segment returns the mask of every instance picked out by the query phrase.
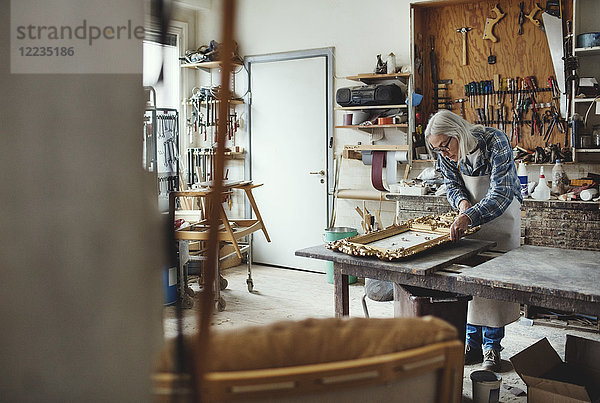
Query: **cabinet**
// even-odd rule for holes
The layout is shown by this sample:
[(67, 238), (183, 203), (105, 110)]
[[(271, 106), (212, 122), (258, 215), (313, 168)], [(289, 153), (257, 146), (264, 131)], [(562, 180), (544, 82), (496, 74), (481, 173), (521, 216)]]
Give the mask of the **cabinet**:
[[(579, 78), (593, 77), (600, 82), (600, 46), (590, 47), (578, 47), (578, 35), (586, 33), (600, 31), (600, 22), (597, 17), (600, 12), (600, 3), (596, 0), (574, 0), (573, 29), (573, 55), (577, 57), (579, 67), (577, 71)], [(587, 121), (573, 150), (574, 161), (589, 162), (600, 162), (600, 147), (594, 147), (592, 141), (581, 142), (584, 136), (591, 136), (593, 125), (600, 125), (600, 118), (598, 98), (579, 96), (576, 90), (575, 83), (573, 85), (572, 111), (578, 114), (583, 118), (587, 115)]]
[[(212, 62), (190, 63), (181, 64), (181, 68), (198, 70), (210, 76), (210, 86), (197, 86), (192, 89), (189, 98), (184, 99), (187, 140), (186, 147), (183, 151), (186, 157), (186, 180), (189, 187), (211, 180), (214, 169), (214, 156), (216, 148), (217, 109), (222, 101), (219, 95), (219, 85), (212, 85), (212, 74), (221, 68), (221, 62), (216, 61)], [(234, 98), (226, 101), (230, 111), (226, 125), (227, 131), (225, 138), (225, 157), (229, 159), (236, 159), (243, 158), (245, 154), (243, 147), (238, 145), (239, 115), (235, 107), (245, 104), (242, 98)], [(235, 74), (232, 74), (231, 87), (235, 94)], [(233, 63), (233, 68), (242, 67), (240, 63)]]
[[(372, 119), (379, 114), (406, 116), (401, 118), (401, 122), (385, 124), (355, 124), (361, 122), (353, 122), (354, 124), (344, 124), (335, 126), (336, 129), (348, 128), (352, 129), (356, 129), (367, 132), (370, 136), (370, 142), (381, 141), (384, 137), (384, 129), (393, 129), (402, 131), (406, 138), (399, 141), (395, 136), (389, 139), (393, 144), (407, 146), (409, 163), (412, 159), (412, 134), (414, 131), (414, 109), (412, 106), (412, 100), (409, 96), (409, 105), (404, 103), (389, 105), (358, 106), (340, 107), (335, 108), (346, 113), (351, 113), (354, 111), (365, 112), (364, 119), (368, 117)], [(406, 73), (393, 73), (389, 74), (361, 74), (346, 77), (347, 80), (357, 81), (366, 84), (399, 83), (405, 96), (412, 93), (412, 79), (410, 74)]]

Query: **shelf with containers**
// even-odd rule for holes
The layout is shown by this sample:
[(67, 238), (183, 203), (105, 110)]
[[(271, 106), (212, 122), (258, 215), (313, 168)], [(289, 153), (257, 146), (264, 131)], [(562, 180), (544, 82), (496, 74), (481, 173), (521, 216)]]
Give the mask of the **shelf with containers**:
[[(588, 43), (587, 39), (592, 38), (600, 31), (600, 23), (597, 16), (600, 12), (600, 3), (596, 0), (573, 0), (573, 32), (572, 49), (578, 63), (577, 74), (580, 80), (584, 78), (593, 78), (600, 82), (600, 39)], [(573, 160), (577, 162), (591, 162), (596, 163), (600, 162), (600, 94), (597, 89), (591, 88), (585, 90), (582, 86), (578, 86), (572, 82), (573, 95), (571, 106), (572, 113), (580, 116), (583, 122), (578, 131), (573, 149)], [(585, 46), (589, 44), (593, 46)]]
[[(334, 110), (351, 112), (354, 111), (365, 112), (363, 121), (350, 123), (342, 121), (343, 123), (335, 126), (336, 129), (355, 129), (369, 133), (372, 142), (380, 141), (384, 136), (383, 132), (378, 136), (373, 133), (377, 130), (382, 131), (386, 129), (398, 130), (406, 134), (406, 140), (403, 140), (400, 145), (408, 146), (408, 161), (412, 162), (412, 136), (410, 133), (414, 132), (414, 108), (410, 99), (409, 104), (401, 103), (374, 105), (350, 106), (338, 106)], [(412, 93), (412, 77), (410, 73), (396, 73), (380, 74), (368, 73), (345, 77), (347, 80), (360, 82), (367, 85), (390, 83), (398, 85), (402, 88), (403, 97), (407, 98), (407, 95)], [(391, 114), (401, 115), (394, 118), (391, 117), (385, 118), (393, 121), (386, 121), (382, 124), (378, 123), (369, 123), (372, 121), (376, 122), (377, 114), (380, 110), (382, 115)], [(393, 113), (396, 109), (397, 113)], [(370, 122), (366, 124), (363, 122)]]

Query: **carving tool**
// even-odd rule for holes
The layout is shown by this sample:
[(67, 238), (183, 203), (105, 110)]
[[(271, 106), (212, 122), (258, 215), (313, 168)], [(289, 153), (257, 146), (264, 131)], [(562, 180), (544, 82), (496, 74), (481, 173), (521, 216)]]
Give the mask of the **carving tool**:
[(524, 10), (524, 2), (520, 2), (519, 6), (520, 10), (518, 17), (518, 26), (519, 24), (518, 34), (521, 35), (523, 34), (523, 30), (522, 28), (524, 21), (525, 17)]

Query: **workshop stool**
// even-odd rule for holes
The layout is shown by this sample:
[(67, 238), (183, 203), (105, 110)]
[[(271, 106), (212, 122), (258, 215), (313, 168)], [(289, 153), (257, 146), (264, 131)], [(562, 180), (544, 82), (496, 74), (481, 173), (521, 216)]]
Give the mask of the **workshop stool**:
[(382, 302), (393, 301), (393, 283), (388, 281), (375, 279), (365, 278), (365, 292), (362, 298), (362, 305), (365, 318), (369, 318), (368, 308), (367, 306), (366, 299), (367, 297), (372, 300)]

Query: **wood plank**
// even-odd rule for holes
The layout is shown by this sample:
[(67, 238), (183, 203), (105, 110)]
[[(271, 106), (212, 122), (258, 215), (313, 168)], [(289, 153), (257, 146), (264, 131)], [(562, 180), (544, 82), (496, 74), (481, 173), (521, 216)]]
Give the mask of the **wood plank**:
[(479, 265), (475, 267), (468, 273), (460, 275), (456, 280), (464, 282), (475, 282), (479, 284), (499, 288), (576, 299), (593, 302), (600, 301), (600, 252), (595, 251), (562, 249), (525, 245)]
[(359, 74), (355, 76), (347, 76), (346, 79), (349, 80), (357, 81), (380, 80), (406, 78), (410, 77), (410, 73), (397, 73), (383, 74), (367, 73)]
[(385, 144), (369, 145), (363, 144), (365, 145), (345, 145), (343, 150), (362, 151), (406, 151), (409, 149), (408, 145), (393, 145)]
[(404, 273), (409, 273), (424, 276), (474, 255), (487, 250), (496, 245), (496, 242), (468, 239), (463, 239), (456, 243), (450, 243), (436, 247), (418, 254), (414, 256), (393, 261), (383, 261), (374, 257), (358, 257), (327, 249), (324, 245), (315, 246), (296, 251), (294, 255), (299, 256), (331, 261), (348, 265), (353, 265), (361, 267), (368, 267), (380, 270)]
[(377, 105), (359, 106), (337, 107), (336, 106), (335, 110), (354, 110), (375, 109), (400, 109), (407, 108), (407, 104), (395, 104), (393, 105)]
[(347, 125), (335, 126), (335, 128), (347, 128), (365, 130), (373, 129), (388, 128), (407, 128), (408, 124), (403, 123), (401, 124), (391, 124), (379, 125), (375, 124), (371, 125)]

